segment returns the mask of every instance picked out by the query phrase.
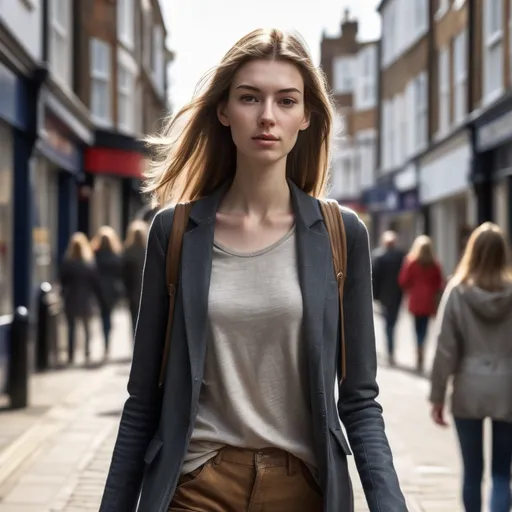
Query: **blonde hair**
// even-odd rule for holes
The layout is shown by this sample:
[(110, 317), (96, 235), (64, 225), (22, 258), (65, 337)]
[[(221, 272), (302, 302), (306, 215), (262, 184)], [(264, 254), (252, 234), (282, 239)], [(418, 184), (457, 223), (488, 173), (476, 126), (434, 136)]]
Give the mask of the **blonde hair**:
[(148, 224), (141, 220), (136, 220), (131, 222), (128, 228), (126, 237), (125, 242), (125, 248), (133, 246), (145, 247), (146, 245), (148, 233)]
[(433, 265), (436, 261), (434, 254), (431, 238), (426, 235), (420, 235), (415, 239), (407, 256), (407, 259), (411, 261), (416, 261), (425, 266)]
[(290, 62), (297, 66), (304, 81), (305, 109), (310, 118), (309, 128), (299, 132), (296, 144), (287, 157), (285, 174), (304, 191), (316, 197), (323, 196), (327, 184), (333, 116), (333, 105), (328, 93), (324, 74), (314, 65), (305, 44), (300, 37), (274, 29), (269, 30), (257, 29), (240, 39), (226, 54), (218, 66), (200, 81), (193, 100), (168, 121), (160, 135), (148, 138), (147, 142), (154, 157), (145, 175), (146, 179), (143, 190), (151, 194), (153, 206), (161, 206), (179, 201), (187, 201), (206, 196), (234, 177), (236, 166), (236, 148), (229, 129), (222, 125), (217, 116), (217, 106), (228, 99), (230, 87), (236, 73), (247, 62), (258, 59), (279, 60)]
[(96, 234), (93, 238), (91, 243), (94, 253), (100, 250), (106, 250), (117, 254), (122, 251), (122, 245), (119, 237), (116, 232), (112, 227), (108, 226), (103, 226), (98, 229)]
[(82, 261), (87, 263), (91, 263), (94, 259), (93, 252), (89, 241), (86, 235), (80, 232), (76, 232), (71, 237), (65, 254), (65, 258), (69, 260), (77, 260)]
[(512, 271), (510, 267), (509, 252), (506, 239), (500, 227), (493, 223), (487, 221), (474, 230), (470, 236), (461, 260), (454, 274), (453, 280), (455, 284), (465, 284), (474, 285), (489, 291), (496, 291), (502, 289), (507, 284), (512, 282)]

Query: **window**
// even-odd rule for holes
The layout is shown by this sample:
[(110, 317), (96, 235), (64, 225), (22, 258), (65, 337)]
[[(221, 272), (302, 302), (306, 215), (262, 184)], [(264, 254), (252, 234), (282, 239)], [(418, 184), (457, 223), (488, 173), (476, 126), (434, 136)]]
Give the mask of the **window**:
[(119, 62), (118, 67), (118, 127), (126, 131), (132, 132), (134, 129), (134, 119), (135, 109), (134, 100), (135, 82), (132, 70), (127, 66), (121, 62)]
[(111, 125), (112, 121), (111, 94), (111, 48), (109, 44), (103, 41), (96, 39), (91, 39), (90, 45), (91, 65), (91, 113), (96, 122), (105, 125)]
[(376, 70), (375, 66), (376, 52), (374, 46), (367, 46), (358, 54), (357, 61), (357, 67), (355, 95), (355, 105), (357, 109), (366, 109), (375, 107), (376, 95)]
[(117, 21), (118, 39), (126, 46), (132, 50), (134, 46), (134, 4), (133, 0), (117, 0)]
[(438, 58), (439, 102), (439, 120), (438, 133), (440, 136), (445, 135), (448, 131), (450, 123), (450, 50), (448, 46), (439, 51)]
[(0, 315), (7, 315), (12, 313), (12, 293), (13, 289), (12, 252), (13, 248), (12, 231), (13, 214), (12, 207), (12, 201), (13, 156), (13, 143), (10, 128), (0, 122)]
[(333, 83), (334, 93), (339, 94), (344, 94), (351, 93), (353, 89), (353, 57), (336, 57), (333, 61)]
[(415, 80), (415, 102), (416, 108), (415, 143), (414, 147), (415, 151), (421, 150), (427, 143), (427, 80), (426, 73), (422, 72)]
[(145, 66), (148, 70), (152, 69), (153, 55), (153, 16), (150, 3), (143, 6), (143, 61)]
[(71, 86), (71, 7), (72, 3), (68, 0), (51, 0), (49, 5), (50, 29), (50, 67), (55, 76), (64, 84), (69, 87)]
[(392, 117), (392, 102), (389, 100), (385, 100), (383, 104), (382, 134), (383, 138), (382, 150), (382, 167), (387, 170), (391, 169), (392, 163), (393, 134)]
[(466, 57), (467, 39), (467, 32), (463, 30), (454, 40), (454, 122), (458, 124), (463, 121), (467, 111), (467, 61)]
[(484, 28), (485, 32), (484, 41), (484, 54), (485, 62), (484, 71), (485, 75), (484, 80), (485, 101), (488, 102), (492, 101), (501, 94), (503, 82), (503, 46), (502, 42), (503, 38), (502, 15), (503, 2), (496, 0), (486, 0), (484, 13), (485, 17), (484, 22)]

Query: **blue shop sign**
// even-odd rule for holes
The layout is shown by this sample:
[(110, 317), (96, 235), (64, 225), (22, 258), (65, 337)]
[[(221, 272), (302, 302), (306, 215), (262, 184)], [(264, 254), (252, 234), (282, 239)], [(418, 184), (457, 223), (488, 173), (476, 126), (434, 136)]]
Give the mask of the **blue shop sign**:
[(380, 185), (367, 190), (363, 194), (363, 201), (370, 212), (396, 212), (413, 211), (419, 208), (419, 201), (417, 189), (400, 192), (393, 185)]

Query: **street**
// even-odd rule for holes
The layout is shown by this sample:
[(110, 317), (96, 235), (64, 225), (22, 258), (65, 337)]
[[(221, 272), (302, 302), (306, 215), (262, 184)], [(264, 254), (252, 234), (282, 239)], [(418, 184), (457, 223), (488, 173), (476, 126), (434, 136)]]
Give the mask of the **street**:
[[(97, 511), (117, 430), (120, 412), (125, 399), (131, 346), (128, 314), (120, 310), (114, 317), (115, 336), (112, 342), (112, 364), (94, 365), (87, 369), (81, 367), (33, 376), (31, 406), (26, 411), (1, 411), (0, 458), (0, 512), (18, 512)], [(388, 435), (394, 453), (396, 466), (411, 512), (453, 512), (460, 509), (458, 497), (459, 477), (459, 460), (453, 430), (437, 428), (429, 418), (428, 396), (428, 381), (408, 370), (413, 364), (412, 324), (404, 313), (397, 332), (399, 368), (390, 369), (384, 363), (379, 367), (380, 401), (383, 406)], [(367, 511), (352, 458), (351, 469), (356, 495), (356, 511)], [(102, 354), (99, 324), (95, 326), (93, 358), (100, 361)], [(380, 356), (384, 345), (380, 318), (376, 316), (377, 344)]]

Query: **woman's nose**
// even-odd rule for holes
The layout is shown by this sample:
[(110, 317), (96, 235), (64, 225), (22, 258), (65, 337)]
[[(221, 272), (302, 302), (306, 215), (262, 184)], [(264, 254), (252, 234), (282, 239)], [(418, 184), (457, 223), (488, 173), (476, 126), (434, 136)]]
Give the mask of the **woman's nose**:
[(263, 104), (263, 109), (260, 116), (259, 121), (260, 125), (269, 125), (271, 126), (275, 124), (275, 118), (274, 107), (272, 102), (268, 101)]

